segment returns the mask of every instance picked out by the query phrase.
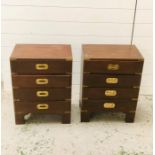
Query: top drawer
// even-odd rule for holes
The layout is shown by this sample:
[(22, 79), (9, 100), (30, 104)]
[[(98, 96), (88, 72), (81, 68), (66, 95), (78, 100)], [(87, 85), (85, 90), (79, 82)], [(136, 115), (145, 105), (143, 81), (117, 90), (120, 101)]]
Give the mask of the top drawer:
[(12, 73), (23, 74), (62, 74), (71, 73), (72, 69), (72, 61), (62, 60), (11, 60), (11, 69)]
[(84, 72), (95, 73), (105, 73), (114, 74), (112, 73), (119, 74), (129, 74), (142, 73), (143, 63), (143, 61), (124, 61), (118, 60), (120, 61), (112, 60), (87, 60), (89, 61), (84, 61)]

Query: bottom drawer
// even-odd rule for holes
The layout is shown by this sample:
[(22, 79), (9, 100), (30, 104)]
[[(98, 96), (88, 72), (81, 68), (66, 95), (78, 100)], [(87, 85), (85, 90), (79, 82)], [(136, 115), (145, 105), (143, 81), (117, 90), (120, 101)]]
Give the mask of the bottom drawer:
[(59, 114), (63, 114), (65, 110), (66, 111), (70, 111), (71, 109), (71, 102), (69, 101), (53, 101), (49, 102), (51, 101), (45, 102), (22, 102), (18, 101), (14, 103), (15, 105), (15, 112), (18, 113), (42, 113), (49, 114), (47, 113)]
[(123, 112), (134, 111), (136, 110), (137, 102), (138, 101), (126, 100), (83, 100), (81, 105), (81, 109), (83, 110), (87, 110), (91, 112), (109, 111), (119, 112)]

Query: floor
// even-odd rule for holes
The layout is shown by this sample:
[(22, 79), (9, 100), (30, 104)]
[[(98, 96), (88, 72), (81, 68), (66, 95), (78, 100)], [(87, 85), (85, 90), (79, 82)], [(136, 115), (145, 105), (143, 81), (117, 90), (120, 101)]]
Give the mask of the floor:
[(12, 95), (8, 92), (2, 93), (2, 155), (152, 155), (152, 96), (140, 96), (136, 116), (135, 123), (124, 123), (124, 114), (99, 114), (94, 117), (89, 123), (80, 123), (80, 119), (78, 102), (74, 102), (72, 106), (72, 124), (60, 124), (60, 118), (55, 116), (35, 116), (31, 119), (24, 125), (14, 125), (14, 117), (12, 99)]

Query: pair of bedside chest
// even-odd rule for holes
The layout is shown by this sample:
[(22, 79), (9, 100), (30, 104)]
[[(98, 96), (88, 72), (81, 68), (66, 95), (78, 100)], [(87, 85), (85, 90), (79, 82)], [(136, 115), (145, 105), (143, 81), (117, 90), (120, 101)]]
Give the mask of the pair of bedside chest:
[(68, 45), (16, 45), (16, 46), (11, 56), (11, 62), (12, 80), (14, 101), (15, 115), (16, 124), (21, 124), (25, 123), (24, 116), (29, 113), (46, 114), (58, 114), (62, 116), (62, 123), (70, 123), (71, 107), (71, 91), (72, 69), (72, 60), (71, 47)]
[[(12, 79), (14, 103), (15, 115), (16, 124), (25, 124), (24, 115), (29, 113), (44, 114), (57, 114), (62, 116), (62, 123), (70, 123), (71, 117), (71, 92), (72, 70), (72, 62), (71, 45), (26, 45), (22, 44), (16, 46), (10, 58), (11, 64)], [(91, 114), (98, 112), (122, 112), (126, 114), (126, 122), (133, 122), (134, 120), (138, 97), (143, 65), (143, 58), (135, 46), (129, 45), (83, 45), (82, 58), (83, 63), (81, 73), (81, 95), (80, 100), (81, 122), (89, 122)]]
[(140, 84), (143, 65), (143, 57), (135, 46), (127, 45), (84, 45), (83, 48), (82, 57), (83, 63), (82, 67), (81, 96), (80, 104), (81, 110), (81, 122), (88, 122), (93, 113), (100, 112), (122, 112), (126, 114), (125, 122), (132, 122), (134, 121), (136, 109), (138, 98)]

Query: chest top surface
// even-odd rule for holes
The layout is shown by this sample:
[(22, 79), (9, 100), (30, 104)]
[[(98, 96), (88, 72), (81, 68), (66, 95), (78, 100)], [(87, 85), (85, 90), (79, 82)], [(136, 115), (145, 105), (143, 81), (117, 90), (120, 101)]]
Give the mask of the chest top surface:
[(86, 44), (82, 46), (83, 50), (83, 55), (85, 60), (89, 59), (96, 60), (108, 59), (115, 60), (143, 60), (143, 57), (136, 47), (135, 45), (115, 45), (93, 44)]
[(47, 59), (64, 60), (62, 59), (72, 60), (71, 47), (70, 45), (54, 44), (17, 44), (14, 49), (11, 56), (11, 60), (16, 59)]

